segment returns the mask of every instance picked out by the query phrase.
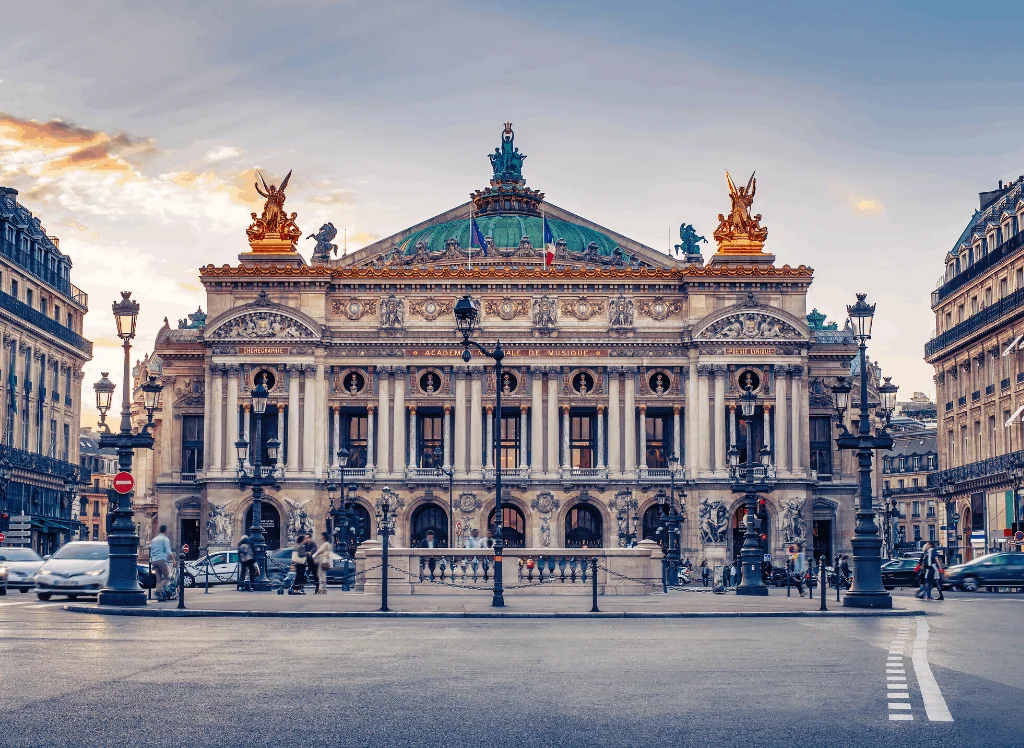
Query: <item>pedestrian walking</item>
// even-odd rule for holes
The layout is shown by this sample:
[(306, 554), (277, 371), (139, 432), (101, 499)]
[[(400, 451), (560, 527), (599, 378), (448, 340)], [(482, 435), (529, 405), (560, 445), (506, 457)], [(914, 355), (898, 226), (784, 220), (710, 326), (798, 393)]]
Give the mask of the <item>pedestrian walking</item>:
[(295, 577), (288, 595), (305, 594), (304, 587), (306, 583), (306, 573), (307, 565), (306, 561), (305, 544), (306, 536), (303, 534), (299, 534), (293, 546), (291, 561)]
[(723, 566), (723, 586), (727, 588), (731, 586), (731, 567), (728, 563)]
[(170, 563), (172, 558), (170, 541), (166, 534), (167, 529), (166, 525), (160, 525), (158, 534), (150, 541), (150, 560), (156, 574), (155, 593), (158, 600), (166, 600), (166, 593), (165, 588), (170, 578)]
[(711, 570), (708, 565), (706, 558), (701, 561), (700, 567), (702, 583), (704, 587), (708, 587), (711, 576)]
[(800, 596), (804, 598), (803, 578), (806, 571), (806, 559), (803, 552), (799, 551), (792, 556), (792, 573)]
[(734, 562), (733, 581), (734, 586), (739, 586), (741, 582), (742, 576), (742, 564), (740, 558), (736, 558)]
[[(938, 562), (935, 549), (931, 542), (926, 542), (917, 567), (919, 571), (919, 579), (921, 584), (916, 596), (921, 599), (932, 601), (932, 587), (936, 580)], [(939, 591), (941, 597), (941, 584), (940, 582)]]
[(322, 542), (313, 555), (313, 560), (316, 566), (317, 580), (317, 588), (314, 594), (326, 594), (327, 590), (327, 571), (333, 564), (331, 543), (329, 534), (325, 532), (321, 533)]
[(304, 553), (306, 560), (306, 576), (307, 582), (312, 581), (315, 587), (314, 594), (319, 594), (320, 588), (320, 584), (318, 572), (318, 563), (313, 559), (319, 547), (311, 535), (307, 535), (303, 548)]
[(254, 550), (248, 536), (244, 536), (239, 540), (238, 553), (240, 567), (237, 580), (237, 589), (251, 592), (253, 583), (259, 575), (259, 569), (254, 556)]
[(477, 528), (472, 528), (468, 537), (465, 542), (465, 547), (474, 549), (482, 547), (482, 541), (479, 536), (479, 532)]

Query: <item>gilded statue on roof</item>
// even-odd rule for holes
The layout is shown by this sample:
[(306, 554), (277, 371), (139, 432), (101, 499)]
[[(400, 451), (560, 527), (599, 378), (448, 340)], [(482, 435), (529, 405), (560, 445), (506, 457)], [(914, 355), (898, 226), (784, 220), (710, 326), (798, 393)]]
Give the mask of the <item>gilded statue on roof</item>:
[(756, 180), (753, 173), (745, 186), (737, 187), (726, 170), (727, 184), (732, 205), (728, 216), (719, 214), (719, 224), (714, 233), (714, 237), (721, 245), (756, 252), (760, 252), (767, 237), (767, 229), (760, 225), (761, 214), (751, 215), (752, 202), (756, 191)]
[(286, 197), (285, 192), (292, 173), (290, 170), (279, 187), (272, 183), (268, 185), (260, 172), (256, 171), (260, 181), (255, 183), (255, 190), (266, 200), (261, 216), (251, 212), (252, 222), (247, 232), (250, 242), (269, 239), (289, 242), (293, 245), (301, 236), (301, 231), (295, 223), (296, 213), (287, 214), (284, 208)]

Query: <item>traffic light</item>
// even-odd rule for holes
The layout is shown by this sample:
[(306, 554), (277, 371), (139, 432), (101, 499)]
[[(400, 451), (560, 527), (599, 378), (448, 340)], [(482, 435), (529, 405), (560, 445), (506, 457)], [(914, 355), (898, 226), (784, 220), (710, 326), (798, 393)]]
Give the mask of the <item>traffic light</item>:
[(2, 512), (4, 513), (0, 513), (0, 532), (8, 533), (10, 529), (10, 515), (6, 512)]

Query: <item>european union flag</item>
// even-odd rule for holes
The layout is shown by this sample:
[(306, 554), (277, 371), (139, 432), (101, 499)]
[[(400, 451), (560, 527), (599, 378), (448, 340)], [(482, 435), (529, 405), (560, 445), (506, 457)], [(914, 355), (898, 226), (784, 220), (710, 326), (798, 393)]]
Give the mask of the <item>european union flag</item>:
[(473, 235), (480, 245), (484, 255), (488, 256), (487, 246), (485, 238), (476, 222), (475, 218), (471, 220), (473, 232)]

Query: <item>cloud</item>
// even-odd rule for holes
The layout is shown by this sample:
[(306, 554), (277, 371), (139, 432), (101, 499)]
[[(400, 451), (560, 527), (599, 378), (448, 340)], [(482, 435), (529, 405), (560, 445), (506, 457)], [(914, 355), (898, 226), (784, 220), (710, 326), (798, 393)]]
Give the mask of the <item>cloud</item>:
[(350, 189), (336, 188), (323, 193), (315, 195), (308, 199), (312, 202), (325, 205), (350, 205), (354, 204), (353, 193)]
[(879, 200), (853, 195), (849, 195), (848, 200), (852, 215), (873, 216), (884, 215), (885, 211), (885, 206), (883, 202)]
[(231, 146), (221, 146), (208, 152), (205, 157), (205, 161), (210, 162), (215, 162), (238, 158), (243, 154), (243, 149)]

